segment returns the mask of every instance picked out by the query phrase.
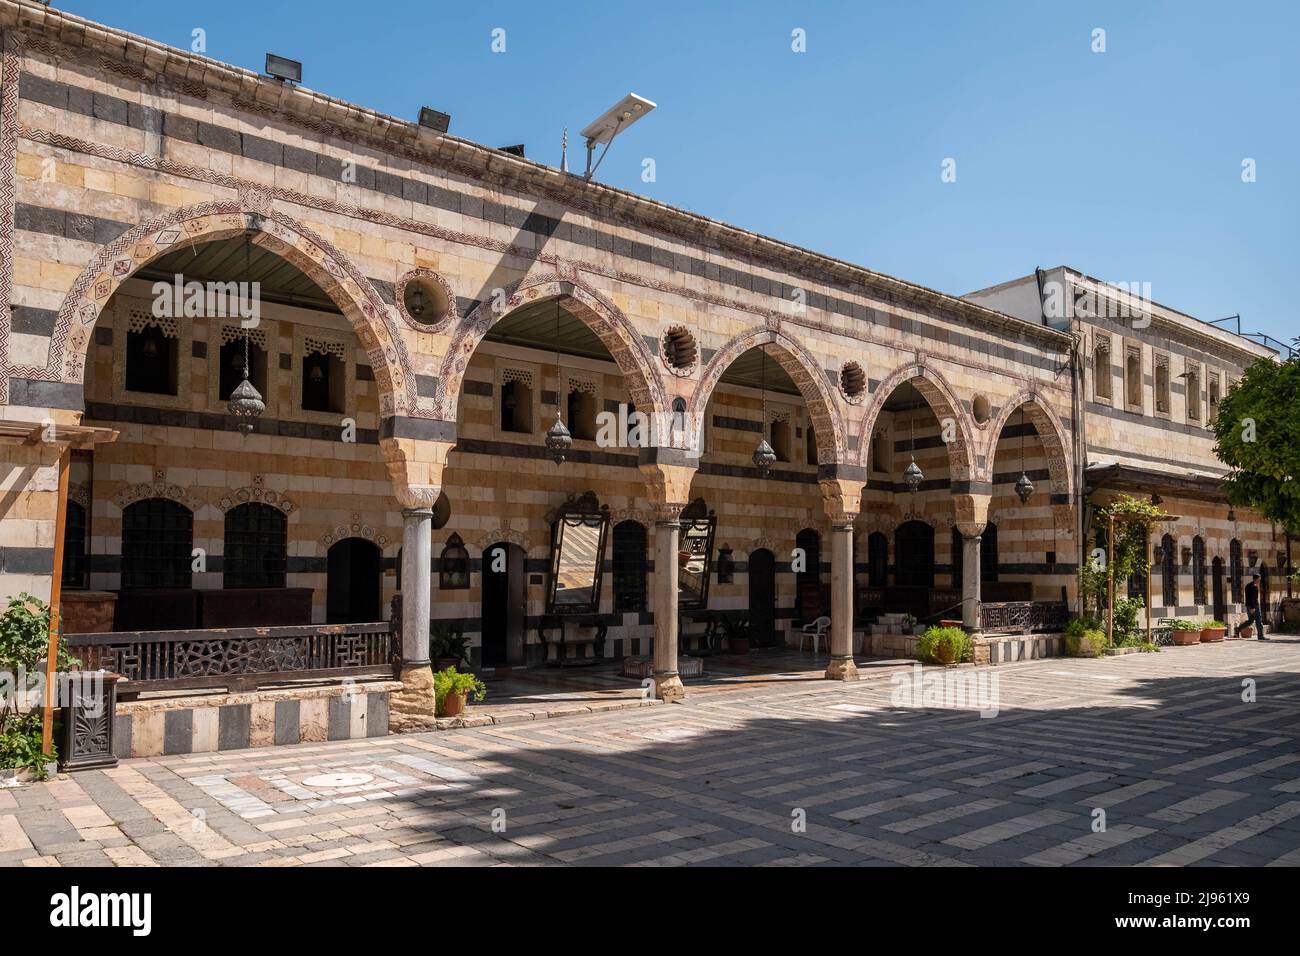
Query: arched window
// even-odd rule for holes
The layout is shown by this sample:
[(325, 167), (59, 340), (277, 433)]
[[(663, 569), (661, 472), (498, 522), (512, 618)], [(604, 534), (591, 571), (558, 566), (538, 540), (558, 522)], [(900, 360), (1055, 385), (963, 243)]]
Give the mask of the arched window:
[(934, 587), (934, 530), (927, 522), (912, 520), (900, 525), (895, 533), (895, 583), (900, 586), (913, 586)]
[(1130, 348), (1127, 353), (1125, 368), (1126, 400), (1128, 405), (1140, 407), (1143, 403), (1143, 386), (1142, 363), (1140, 351)]
[(614, 612), (641, 612), (646, 610), (647, 548), (647, 532), (643, 525), (633, 520), (624, 520), (613, 528), (613, 566), (612, 570), (613, 608)]
[(68, 500), (66, 510), (64, 548), (62, 574), (62, 587), (66, 589), (84, 589), (88, 587), (87, 549), (87, 515), (85, 507), (74, 501)]
[(1178, 602), (1178, 592), (1176, 572), (1176, 543), (1171, 535), (1166, 534), (1162, 537), (1161, 546), (1162, 590), (1163, 605), (1168, 608), (1176, 607)]
[(997, 582), (999, 569), (998, 544), (998, 526), (992, 522), (987, 522), (981, 536), (981, 582)]
[(1112, 385), (1113, 377), (1110, 353), (1111, 347), (1110, 338), (1097, 339), (1094, 351), (1094, 395), (1096, 399), (1109, 401), (1112, 396)]
[(821, 598), (820, 537), (816, 530), (807, 528), (798, 532), (796, 536), (796, 548), (802, 550), (804, 557), (804, 571), (796, 573), (796, 614), (801, 619), (808, 619), (818, 616), (821, 612)]
[(1243, 563), (1241, 542), (1237, 539), (1233, 539), (1230, 544), (1230, 560), (1229, 573), (1232, 603), (1237, 604), (1243, 603)]
[(882, 588), (887, 586), (888, 580), (888, 541), (886, 535), (878, 531), (870, 534), (868, 538), (868, 580), (869, 586)]
[(287, 562), (287, 518), (280, 509), (257, 502), (249, 502), (230, 509), (225, 516), (225, 555), (223, 563), (225, 588), (281, 588), (285, 586)]
[(190, 588), (192, 579), (191, 568), (193, 541), (193, 516), (189, 508), (168, 499), (153, 498), (139, 501), (127, 506), (123, 511), (121, 549), (121, 586), (123, 590), (151, 588)]
[(1206, 550), (1205, 543), (1202, 537), (1196, 536), (1193, 541), (1193, 568), (1194, 604), (1202, 606), (1208, 604), (1207, 591), (1207, 581)]
[(792, 460), (791, 441), (791, 425), (788, 419), (781, 417), (777, 417), (770, 422), (768, 439), (777, 461), (788, 462)]
[(439, 587), (443, 590), (467, 589), (469, 585), (469, 554), (460, 537), (454, 532), (448, 539), (439, 559)]

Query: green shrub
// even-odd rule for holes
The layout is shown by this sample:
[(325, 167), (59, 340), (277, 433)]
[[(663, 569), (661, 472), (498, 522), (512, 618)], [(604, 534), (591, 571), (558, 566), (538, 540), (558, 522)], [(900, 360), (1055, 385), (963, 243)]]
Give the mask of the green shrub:
[[(44, 671), (43, 663), (48, 654), (50, 610), (46, 603), (34, 596), (24, 592), (10, 598), (4, 612), (0, 614), (0, 670), (13, 675), (15, 698), (0, 700), (0, 769), (27, 768), (39, 779), (44, 778), (44, 765), (58, 758), (53, 745), (49, 754), (42, 753), (42, 712), (34, 710), (24, 714), (19, 710), (18, 695), (25, 688), (17, 686), (17, 674), (21, 669), (30, 677)], [(67, 670), (80, 663), (68, 654), (65, 641), (60, 640), (56, 664), (59, 670)]]
[(931, 626), (919, 639), (917, 645), (917, 654), (920, 659), (933, 663), (946, 664), (970, 659), (973, 645), (970, 638), (962, 629), (955, 627), (943, 627)]
[(478, 676), (471, 673), (458, 673), (457, 668), (453, 666), (434, 673), (436, 712), (441, 714), (446, 697), (450, 694), (465, 693), (469, 695), (469, 700), (480, 701), (486, 696), (487, 688)]
[(26, 769), (32, 772), (33, 777), (38, 780), (46, 779), (45, 764), (57, 761), (57, 749), (52, 742), (50, 754), (42, 753), (42, 716), (40, 712), (33, 711), (23, 715), (10, 715), (0, 721), (0, 769)]
[(1168, 627), (1172, 630), (1181, 631), (1200, 631), (1201, 625), (1195, 621), (1184, 619), (1173, 619), (1168, 623)]
[(1116, 599), (1113, 622), (1113, 631), (1115, 636), (1125, 638), (1131, 637), (1139, 631), (1139, 613), (1145, 609), (1145, 600), (1140, 597)]
[(1208, 621), (1210, 622), (1205, 622), (1201, 625), (1203, 629), (1225, 629), (1226, 631), (1227, 626), (1224, 622), (1218, 621)]

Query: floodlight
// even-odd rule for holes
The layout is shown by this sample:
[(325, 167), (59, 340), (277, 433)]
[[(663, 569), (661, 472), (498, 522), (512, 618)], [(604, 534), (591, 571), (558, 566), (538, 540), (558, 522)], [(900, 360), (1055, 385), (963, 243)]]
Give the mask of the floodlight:
[(268, 53), (266, 57), (265, 68), (266, 73), (276, 79), (293, 83), (301, 83), (302, 77), (302, 63), (291, 59)]
[(450, 120), (450, 115), (427, 107), (421, 107), (419, 115), (419, 125), (443, 133), (448, 131)]

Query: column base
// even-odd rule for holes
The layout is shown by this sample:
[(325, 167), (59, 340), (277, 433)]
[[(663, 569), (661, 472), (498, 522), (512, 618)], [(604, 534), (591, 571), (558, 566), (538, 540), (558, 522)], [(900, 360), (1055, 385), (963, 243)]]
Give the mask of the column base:
[(389, 696), (389, 733), (410, 733), (426, 731), (435, 729), (436, 703), (432, 669), (429, 663), (418, 665), (402, 665), (399, 675), (402, 689)]
[(653, 678), (655, 685), (655, 694), (656, 698), (670, 703), (674, 701), (685, 697), (685, 689), (679, 675), (675, 672), (669, 673), (654, 673)]
[(851, 656), (832, 656), (824, 675), (826, 680), (855, 681), (859, 679), (859, 673), (854, 660)]

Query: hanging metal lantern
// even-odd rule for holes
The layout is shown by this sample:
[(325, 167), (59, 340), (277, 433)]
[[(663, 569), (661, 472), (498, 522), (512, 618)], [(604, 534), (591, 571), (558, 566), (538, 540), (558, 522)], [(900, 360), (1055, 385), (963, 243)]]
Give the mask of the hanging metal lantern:
[(249, 345), (246, 331), (244, 337), (245, 350), (242, 381), (232, 390), (228, 405), (229, 413), (239, 420), (238, 429), (245, 435), (250, 434), (254, 429), (253, 420), (259, 418), (264, 412), (266, 407), (261, 395), (249, 380)]
[(239, 430), (246, 435), (252, 432), (254, 426), (252, 420), (261, 416), (265, 410), (265, 405), (260, 394), (248, 379), (246, 369), (245, 376), (232, 392), (228, 404), (229, 413), (239, 420)]
[(1016, 483), (1015, 488), (1015, 492), (1024, 505), (1033, 494), (1035, 489), (1032, 481), (1028, 478), (1027, 473), (1022, 471), (1022, 474)]
[(545, 444), (548, 451), (558, 466), (563, 464), (566, 459), (566, 454), (573, 444), (571, 434), (562, 421), (557, 408), (556, 420), (546, 433)]
[(915, 493), (924, 479), (923, 473), (913, 458), (907, 467), (904, 472), (904, 482), (909, 492)]
[(761, 439), (752, 456), (753, 463), (759, 469), (761, 477), (767, 477), (773, 464), (777, 459), (776, 454), (766, 439)]

